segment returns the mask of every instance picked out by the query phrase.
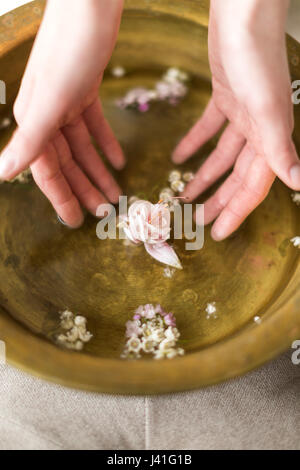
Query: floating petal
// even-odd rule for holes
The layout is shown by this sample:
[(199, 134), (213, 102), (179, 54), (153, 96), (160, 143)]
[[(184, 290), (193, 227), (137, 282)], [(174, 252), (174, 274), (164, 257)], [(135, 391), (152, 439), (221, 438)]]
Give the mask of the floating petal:
[(154, 244), (145, 243), (144, 245), (147, 252), (154, 258), (160, 262), (178, 269), (183, 269), (179, 259), (176, 254), (174, 250), (168, 243)]

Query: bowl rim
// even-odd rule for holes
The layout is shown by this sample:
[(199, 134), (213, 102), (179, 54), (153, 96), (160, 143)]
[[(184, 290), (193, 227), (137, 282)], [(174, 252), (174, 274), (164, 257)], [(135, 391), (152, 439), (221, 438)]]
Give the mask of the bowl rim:
[[(181, 392), (211, 385), (240, 376), (260, 366), (291, 347), (293, 341), (300, 338), (300, 324), (299, 320), (300, 298), (300, 262), (296, 269), (297, 284), (293, 288), (293, 293), (283, 305), (279, 305), (276, 311), (264, 319), (259, 328), (254, 324), (219, 342), (204, 349), (170, 361), (151, 361), (143, 360), (125, 363), (120, 359), (108, 359), (80, 353), (74, 353), (60, 349), (40, 336), (36, 335), (12, 318), (4, 308), (0, 307), (0, 322), (1, 340), (6, 342), (8, 364), (40, 378), (74, 388), (97, 392), (138, 395)], [(36, 0), (31, 3), (18, 8), (0, 18), (0, 57), (2, 57), (27, 40), (33, 39), (37, 32), (45, 4), (44, 0)], [(17, 20), (13, 28), (6, 26), (4, 20), (10, 14)], [(18, 19), (27, 15), (32, 21), (22, 22)], [(207, 25), (207, 16), (199, 18), (200, 23)], [(138, 0), (131, 0), (131, 6), (138, 4)], [(291, 44), (298, 45), (297, 41), (290, 38)], [(124, 367), (126, 367), (126, 383), (124, 379)], [(174, 14), (181, 14), (180, 7)], [(158, 10), (164, 11), (161, 3)], [(213, 347), (214, 353), (210, 354)]]

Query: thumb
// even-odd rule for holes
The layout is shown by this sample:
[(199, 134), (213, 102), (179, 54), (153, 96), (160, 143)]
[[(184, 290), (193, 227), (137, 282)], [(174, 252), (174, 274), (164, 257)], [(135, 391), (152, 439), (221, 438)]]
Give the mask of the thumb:
[(278, 109), (274, 109), (273, 112), (259, 118), (257, 122), (258, 127), (261, 138), (261, 143), (263, 152), (271, 169), (287, 186), (294, 190), (299, 191), (300, 189), (300, 163), (294, 143), (292, 139), (290, 120), (288, 115), (284, 120), (281, 114), (278, 114)]

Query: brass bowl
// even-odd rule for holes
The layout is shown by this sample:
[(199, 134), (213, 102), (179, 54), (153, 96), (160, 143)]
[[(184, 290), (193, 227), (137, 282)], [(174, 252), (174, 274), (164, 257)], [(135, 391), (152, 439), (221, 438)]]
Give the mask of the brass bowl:
[[(145, 394), (181, 391), (214, 384), (250, 371), (289, 348), (294, 340), (300, 338), (300, 252), (288, 241), (292, 236), (300, 235), (299, 209), (291, 200), (291, 191), (277, 181), (267, 199), (247, 220), (236, 234), (222, 243), (212, 242), (207, 228), (204, 248), (197, 252), (185, 252), (182, 243), (175, 243), (185, 268), (171, 279), (163, 277), (163, 267), (148, 256), (142, 249), (125, 247), (121, 241), (99, 241), (96, 236), (96, 220), (89, 216), (81, 230), (70, 231), (58, 223), (53, 210), (34, 184), (4, 184), (0, 186), (1, 215), (0, 242), (0, 278), (1, 282), (0, 311), (0, 339), (6, 342), (8, 363), (43, 378), (69, 386), (93, 391), (126, 394)], [(210, 95), (209, 71), (207, 57), (208, 2), (187, 0), (183, 2), (127, 0), (119, 41), (109, 66), (124, 65), (129, 73), (119, 81), (107, 73), (101, 91), (105, 112), (122, 144), (129, 159), (128, 166), (119, 177), (125, 193), (155, 199), (159, 188), (165, 186), (168, 173), (172, 167), (169, 156), (175, 144), (201, 113)], [(176, 315), (186, 351), (185, 357), (162, 361), (144, 360), (128, 362), (120, 359), (124, 338), (125, 323), (138, 305), (158, 302)], [(36, 1), (0, 18), (0, 78), (7, 83), (8, 104), (0, 107), (1, 117), (10, 113), (30, 49), (40, 21), (44, 3)], [(168, 66), (179, 66), (193, 75), (189, 95), (177, 108), (158, 103), (146, 114), (119, 110), (113, 102), (132, 86), (152, 84)], [(59, 323), (58, 312), (66, 308), (87, 316), (94, 338), (82, 353), (75, 353), (61, 349), (52, 342)], [(288, 47), (293, 78), (299, 77), (300, 44), (288, 37)], [(213, 147), (215, 140), (200, 151), (184, 168), (194, 170)], [(206, 303), (216, 301), (219, 318), (207, 320), (205, 313)], [(296, 127), (295, 144), (300, 148), (300, 112), (297, 106), (295, 112)], [(1, 132), (0, 149), (4, 146), (11, 132)], [(262, 321), (258, 326), (253, 319), (258, 314)]]

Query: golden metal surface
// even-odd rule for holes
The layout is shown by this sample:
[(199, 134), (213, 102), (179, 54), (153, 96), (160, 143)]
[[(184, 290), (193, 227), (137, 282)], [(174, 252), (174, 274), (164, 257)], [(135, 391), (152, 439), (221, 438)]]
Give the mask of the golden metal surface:
[[(292, 203), (289, 190), (277, 181), (268, 198), (247, 220), (236, 234), (222, 243), (213, 242), (206, 229), (204, 248), (197, 252), (185, 251), (183, 241), (175, 241), (175, 247), (185, 267), (170, 279), (163, 277), (163, 266), (148, 256), (142, 247), (125, 247), (121, 240), (100, 241), (96, 236), (96, 220), (89, 216), (81, 230), (70, 231), (58, 223), (52, 208), (34, 184), (4, 184), (0, 186), (1, 225), (0, 232), (0, 339), (7, 343), (8, 363), (41, 377), (73, 387), (103, 392), (131, 394), (158, 393), (191, 389), (219, 382), (251, 370), (290, 347), (293, 340), (300, 338), (300, 252), (288, 241), (292, 236), (300, 235), (299, 207)], [(106, 73), (101, 92), (105, 112), (128, 156), (128, 165), (118, 178), (126, 194), (148, 198), (155, 202), (160, 188), (166, 186), (168, 173), (173, 167), (170, 161), (170, 153), (179, 139), (200, 115), (210, 96), (209, 72), (207, 57), (207, 2), (187, 0), (183, 2), (128, 0), (117, 45), (110, 66), (123, 65), (129, 72), (119, 81)], [(124, 342), (125, 323), (138, 305), (158, 302), (176, 315), (186, 354), (184, 358), (162, 361), (143, 360), (128, 363), (119, 359)], [(41, 17), (43, 2), (37, 1), (0, 18), (0, 78), (8, 84), (8, 105), (0, 107), (0, 117), (10, 113), (29, 51)], [(152, 86), (168, 66), (178, 66), (192, 74), (189, 95), (178, 107), (157, 103), (145, 114), (116, 109), (115, 100), (132, 87), (143, 85)], [(58, 348), (52, 340), (59, 323), (58, 311), (67, 308), (88, 318), (88, 325), (94, 336), (83, 353), (73, 353)], [(299, 78), (300, 45), (289, 38), (288, 46), (293, 78)], [(183, 167), (187, 170), (195, 170), (214, 146), (214, 140)], [(207, 320), (205, 312), (206, 303), (216, 301), (219, 318)], [(296, 126), (295, 137), (296, 144), (300, 149), (300, 112), (296, 106), (295, 113)], [(10, 134), (0, 131), (0, 149), (4, 146)], [(255, 315), (261, 315), (262, 323), (258, 326), (253, 320)]]

